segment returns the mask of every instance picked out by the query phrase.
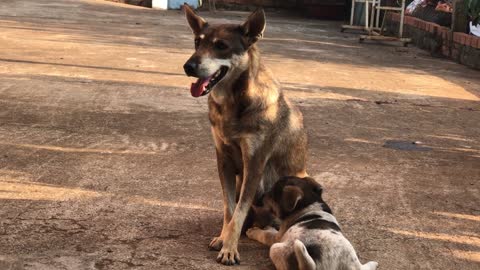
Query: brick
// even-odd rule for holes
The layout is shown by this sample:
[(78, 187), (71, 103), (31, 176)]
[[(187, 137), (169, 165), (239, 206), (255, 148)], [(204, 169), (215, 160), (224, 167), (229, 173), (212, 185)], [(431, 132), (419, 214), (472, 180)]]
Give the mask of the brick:
[(408, 24), (408, 25), (413, 26), (414, 26), (415, 20), (415, 18), (413, 17), (409, 17)]
[(391, 17), (393, 21), (398, 22), (400, 21), (400, 15), (397, 13), (391, 13)]
[(456, 43), (461, 43), (461, 33), (457, 32), (454, 32), (453, 37), (453, 41)]
[(474, 42), (474, 46), (472, 47), (479, 49), (480, 49), (480, 38), (478, 37), (473, 37)]
[(430, 22), (425, 22), (425, 31), (430, 32), (431, 24)]
[(445, 40), (443, 41), (448, 40), (448, 32), (446, 31), (444, 30), (446, 29), (440, 28), (440, 31), (439, 29), (442, 39)]
[(467, 41), (467, 37), (462, 33), (460, 36), (460, 44), (462, 45), (466, 45)]
[(468, 45), (473, 48), (477, 48), (478, 39), (479, 38), (473, 35), (469, 35), (469, 40)]
[(450, 50), (448, 46), (443, 45), (442, 48), (442, 54), (447, 57), (451, 56), (450, 55)]
[(405, 16), (405, 24), (410, 25), (412, 25), (413, 21), (413, 17), (409, 16)]
[(443, 27), (443, 28), (446, 33), (448, 41), (451, 41), (449, 42), (453, 41), (453, 34), (454, 33), (450, 32), (450, 29)]
[(455, 60), (457, 60), (459, 56), (459, 52), (460, 53), (458, 49), (454, 48), (451, 50), (451, 58)]
[(476, 40), (472, 39), (473, 36), (471, 35), (469, 35), (465, 37), (465, 45), (471, 47), (475, 48), (476, 44)]

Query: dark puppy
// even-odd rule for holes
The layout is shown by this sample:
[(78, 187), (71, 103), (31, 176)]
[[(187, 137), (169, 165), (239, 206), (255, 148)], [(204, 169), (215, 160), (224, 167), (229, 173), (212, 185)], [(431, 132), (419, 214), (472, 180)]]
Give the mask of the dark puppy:
[[(312, 178), (285, 177), (275, 183), (272, 190), (264, 196), (264, 206), (260, 211), (264, 212), (268, 209), (277, 217), (282, 220), (279, 231), (269, 226), (265, 229), (253, 228), (247, 231), (247, 236), (271, 247), (270, 256), (277, 270), (291, 270), (295, 269), (306, 270), (337, 270), (376, 270), (378, 262), (368, 262), (362, 266), (351, 243), (342, 235), (339, 225), (330, 208), (322, 199), (322, 187)], [(256, 214), (260, 214), (258, 207)]]

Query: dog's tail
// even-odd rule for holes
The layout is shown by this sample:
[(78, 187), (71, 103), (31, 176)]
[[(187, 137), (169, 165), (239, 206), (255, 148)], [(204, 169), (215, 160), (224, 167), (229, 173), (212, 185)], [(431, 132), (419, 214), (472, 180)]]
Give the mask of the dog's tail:
[(371, 261), (361, 266), (361, 270), (375, 270), (377, 269), (378, 263), (374, 261)]
[(314, 261), (310, 255), (309, 254), (304, 244), (299, 240), (295, 240), (293, 247), (294, 247), (294, 251), (298, 264), (298, 266), (299, 270), (314, 270), (316, 269), (316, 265)]

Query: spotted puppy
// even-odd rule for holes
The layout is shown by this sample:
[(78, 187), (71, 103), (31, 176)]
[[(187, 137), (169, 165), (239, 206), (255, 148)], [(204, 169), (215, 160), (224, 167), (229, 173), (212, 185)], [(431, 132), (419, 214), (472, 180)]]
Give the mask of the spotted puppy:
[[(342, 235), (339, 225), (330, 208), (322, 199), (322, 187), (312, 178), (285, 177), (276, 182), (271, 191), (264, 196), (262, 211), (269, 210), (282, 221), (279, 230), (269, 227), (262, 229), (257, 227), (247, 230), (247, 236), (264, 244), (270, 246), (270, 257), (277, 270), (292, 270), (296, 269), (305, 270), (376, 270), (378, 262), (368, 262), (362, 266), (351, 243)], [(254, 210), (259, 211), (257, 206)]]

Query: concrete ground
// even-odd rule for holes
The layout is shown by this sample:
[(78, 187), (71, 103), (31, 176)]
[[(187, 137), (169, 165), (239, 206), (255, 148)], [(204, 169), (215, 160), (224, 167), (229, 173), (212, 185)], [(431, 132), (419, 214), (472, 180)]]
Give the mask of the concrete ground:
[[(193, 50), (192, 37), (182, 15), (178, 11), (165, 12), (95, 0), (38, 0), (34, 1), (0, 1), (0, 269), (228, 269), (215, 263), (216, 252), (208, 251), (207, 244), (221, 230), (221, 190), (216, 171), (215, 155), (207, 118), (206, 98), (191, 98), (188, 88), (193, 79), (185, 77), (181, 67)], [(357, 35), (339, 32), (339, 23), (289, 18), (269, 13), (265, 39), (259, 43), (266, 61), (283, 85), (286, 93), (303, 111), (309, 138), (309, 173), (325, 186), (325, 196), (362, 261), (377, 260), (382, 269), (480, 269), (480, 73), (446, 60), (432, 58), (424, 51), (392, 45), (358, 44)], [(239, 248), (243, 263), (233, 269), (271, 269), (267, 248), (243, 237)], [(214, 16), (204, 15), (219, 22), (241, 22), (247, 13), (219, 12)]]

